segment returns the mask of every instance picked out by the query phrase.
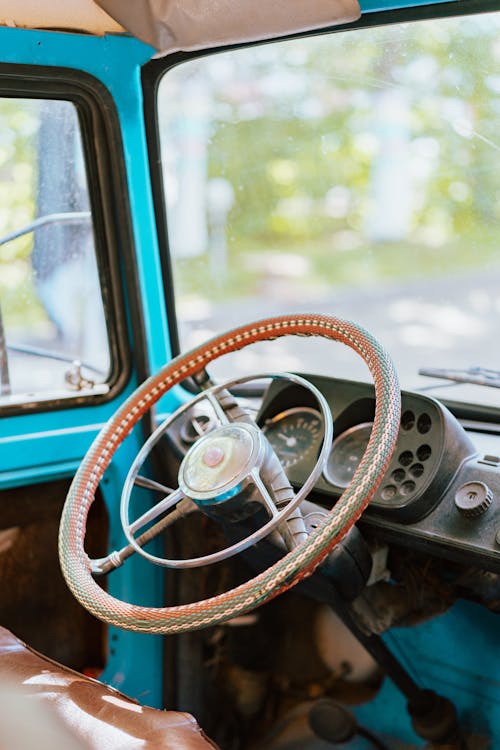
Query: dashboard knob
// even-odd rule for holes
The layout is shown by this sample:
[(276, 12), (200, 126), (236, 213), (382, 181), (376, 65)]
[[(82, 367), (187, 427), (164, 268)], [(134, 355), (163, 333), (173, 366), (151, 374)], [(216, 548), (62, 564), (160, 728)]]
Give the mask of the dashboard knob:
[(465, 517), (472, 518), (482, 515), (489, 507), (493, 498), (492, 492), (485, 483), (478, 481), (474, 481), (465, 483), (458, 488), (455, 495), (455, 505), (458, 511)]

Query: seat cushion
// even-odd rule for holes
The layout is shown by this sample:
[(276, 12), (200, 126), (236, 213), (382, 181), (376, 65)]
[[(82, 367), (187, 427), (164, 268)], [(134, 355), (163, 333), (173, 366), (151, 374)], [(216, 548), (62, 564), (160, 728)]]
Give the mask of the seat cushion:
[[(137, 750), (146, 748), (150, 750), (205, 750), (217, 747), (203, 733), (193, 717), (185, 713), (158, 710), (140, 705), (116, 690), (61, 665), (35, 652), (4, 628), (0, 628), (0, 684), (11, 685), (24, 705), (19, 713), (20, 723), (29, 721), (31, 707), (35, 697), (38, 711), (40, 707), (47, 706), (47, 713), (52, 715), (61, 729), (61, 735), (66, 736), (68, 732), (78, 740), (78, 746), (92, 750)], [(0, 735), (0, 746), (5, 746)], [(0, 716), (0, 728), (3, 723)]]

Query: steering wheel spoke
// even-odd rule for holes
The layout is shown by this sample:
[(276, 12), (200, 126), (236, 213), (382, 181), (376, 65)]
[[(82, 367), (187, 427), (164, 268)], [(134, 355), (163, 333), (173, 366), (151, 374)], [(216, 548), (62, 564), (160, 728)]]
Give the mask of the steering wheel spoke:
[(178, 503), (175, 508), (167, 515), (144, 532), (138, 537), (134, 539), (135, 544), (130, 543), (119, 550), (115, 550), (108, 554), (106, 557), (89, 561), (93, 575), (98, 576), (106, 574), (119, 567), (130, 557), (145, 546), (149, 542), (177, 521), (198, 510), (197, 506), (188, 498), (183, 498)]
[(220, 425), (225, 425), (231, 423), (228, 416), (223, 408), (214, 392), (210, 391), (205, 391), (204, 394), (206, 399), (211, 405), (214, 411), (216, 417)]
[(135, 478), (133, 483), (137, 486), (155, 491), (167, 495), (175, 491), (171, 488), (166, 486), (156, 481), (142, 475), (137, 475)]
[[(262, 504), (266, 509), (271, 519), (278, 517), (281, 521), (277, 527), (275, 532), (271, 532), (270, 537), (277, 532), (287, 549), (291, 550), (307, 538), (307, 534), (300, 506), (295, 503), (296, 496), (289, 482), (280, 481), (280, 476), (273, 475), (268, 487), (258, 471), (252, 471), (252, 479), (261, 497)], [(289, 513), (285, 512), (289, 503), (293, 503), (294, 509)]]
[(127, 527), (130, 533), (133, 534), (146, 524), (154, 520), (181, 501), (185, 497), (179, 488), (177, 488), (145, 512)]
[[(273, 497), (272, 489), (268, 489), (258, 470), (254, 470), (251, 474), (251, 479), (258, 491), (261, 503), (266, 510), (270, 519), (279, 518), (284, 506), (279, 509), (277, 503)], [(282, 520), (275, 530), (271, 531), (268, 538), (277, 546), (289, 550), (296, 546), (293, 534), (290, 528), (287, 520)]]
[(279, 514), (279, 510), (273, 497), (262, 478), (258, 469), (253, 469), (250, 476), (252, 482), (258, 491), (261, 503), (268, 513), (270, 518), (276, 518)]

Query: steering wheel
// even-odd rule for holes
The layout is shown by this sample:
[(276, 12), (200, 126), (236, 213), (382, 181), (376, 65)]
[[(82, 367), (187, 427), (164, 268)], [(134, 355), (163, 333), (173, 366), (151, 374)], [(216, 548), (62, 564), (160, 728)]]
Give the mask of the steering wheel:
[[(324, 315), (308, 314), (271, 318), (236, 328), (173, 360), (158, 373), (144, 382), (121, 406), (95, 439), (76, 473), (64, 505), (59, 532), (59, 554), (62, 571), (72, 593), (89, 612), (110, 625), (141, 632), (160, 633), (180, 633), (215, 625), (258, 607), (310, 575), (358, 519), (378, 487), (387, 468), (396, 443), (400, 416), (400, 394), (398, 380), (392, 361), (375, 338), (355, 323)], [(208, 388), (170, 417), (148, 439), (134, 461), (125, 482), (121, 506), (121, 521), (129, 546), (101, 561), (90, 561), (84, 550), (86, 519), (100, 481), (118, 447), (139, 420), (169, 389), (188, 377), (198, 375), (215, 358), (254, 343), (287, 335), (318, 336), (345, 343), (364, 359), (374, 379), (376, 402), (374, 422), (368, 446), (352, 481), (327, 516), (309, 536), (305, 532), (299, 506), (318, 479), (332, 443), (332, 419), (325, 399), (313, 385), (293, 374), (271, 375), (287, 378), (310, 389), (318, 401), (324, 424), (323, 445), (312, 473), (296, 495), (276, 455), (258, 427), (234, 399), (226, 388), (263, 375), (242, 378)], [(203, 601), (171, 607), (143, 607), (124, 602), (106, 593), (95, 580), (93, 574), (114, 568), (135, 551), (155, 563), (173, 568), (195, 567), (230, 557), (276, 530), (281, 534), (289, 551), (271, 567), (238, 587)], [(151, 449), (178, 415), (202, 398), (208, 398), (218, 419), (217, 429), (196, 441), (185, 457), (179, 471), (179, 489), (167, 492), (164, 498), (131, 524), (128, 517), (130, 491)], [(266, 509), (270, 519), (258, 531), (218, 553), (188, 560), (170, 560), (147, 553), (142, 545), (180, 517), (199, 509), (214, 516), (243, 518), (258, 506)], [(134, 533), (173, 507), (170, 513), (136, 538)]]

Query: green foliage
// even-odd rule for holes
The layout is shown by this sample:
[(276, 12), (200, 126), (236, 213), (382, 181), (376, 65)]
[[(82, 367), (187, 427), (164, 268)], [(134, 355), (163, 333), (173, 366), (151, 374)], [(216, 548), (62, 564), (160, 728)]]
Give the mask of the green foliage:
[[(308, 282), (356, 285), (386, 279), (445, 274), (482, 263), (498, 264), (496, 227), (500, 213), (499, 154), (500, 76), (496, 72), (500, 55), (498, 15), (491, 15), (363, 30), (272, 45), (223, 55), (175, 70), (182, 110), (182, 77), (197, 76), (211, 98), (211, 130), (208, 145), (208, 177), (225, 177), (234, 188), (235, 200), (228, 222), (229, 265), (226, 282), (210, 290), (197, 284), (193, 265), (200, 261), (182, 260), (176, 263), (179, 290), (198, 288), (205, 297), (255, 295), (262, 273), (251, 260), (278, 251), (308, 256)], [(377, 178), (383, 159), (399, 157), (383, 155), (388, 129), (397, 127), (392, 143), (405, 140), (401, 169), (408, 171), (412, 197), (411, 217), (405, 237), (392, 243), (371, 234), (370, 224), (376, 202)], [(395, 105), (385, 101), (386, 93), (396, 92)], [(401, 113), (390, 112), (390, 106), (400, 106)]]
[[(38, 124), (38, 104), (34, 101), (11, 99), (0, 99), (0, 237), (32, 221), (36, 210), (36, 135)], [(38, 302), (34, 291), (31, 265), (29, 261), (33, 245), (33, 235), (28, 235), (0, 246), (0, 300), (5, 325), (9, 329), (13, 326), (31, 326), (45, 317), (42, 307)]]

